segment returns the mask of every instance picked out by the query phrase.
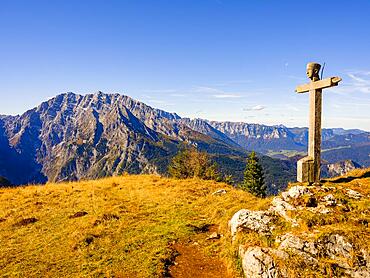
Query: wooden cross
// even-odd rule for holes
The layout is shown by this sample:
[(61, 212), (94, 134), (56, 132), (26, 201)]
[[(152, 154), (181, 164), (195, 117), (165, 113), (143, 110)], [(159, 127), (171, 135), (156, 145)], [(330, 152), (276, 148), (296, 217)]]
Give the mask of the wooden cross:
[(297, 86), (295, 91), (298, 93), (302, 93), (309, 92), (309, 127), (308, 150), (308, 156), (303, 158), (297, 162), (297, 181), (302, 182), (315, 183), (320, 184), (321, 150), (321, 125), (322, 103), (322, 90), (329, 87), (337, 86), (342, 79), (339, 77), (331, 77), (321, 80), (318, 75), (321, 67), (321, 65), (317, 63), (309, 63), (307, 66), (307, 74), (311, 81), (310, 83)]

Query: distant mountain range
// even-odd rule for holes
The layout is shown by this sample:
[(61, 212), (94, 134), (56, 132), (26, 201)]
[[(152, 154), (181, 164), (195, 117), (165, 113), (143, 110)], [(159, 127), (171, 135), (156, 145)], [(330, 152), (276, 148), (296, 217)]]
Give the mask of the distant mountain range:
[[(61, 94), (18, 116), (0, 116), (0, 175), (10, 180), (13, 184), (42, 183), (49, 181), (75, 180), (89, 178), (97, 178), (112, 175), (118, 175), (124, 172), (135, 173), (153, 173), (166, 174), (168, 163), (181, 147), (189, 144), (209, 153), (225, 173), (232, 174), (237, 182), (241, 180), (248, 151), (254, 150), (262, 154), (260, 158), (265, 169), (270, 192), (275, 192), (289, 181), (295, 179), (295, 162), (307, 150), (307, 128), (288, 128), (284, 126), (268, 126), (255, 124), (207, 121), (209, 120), (182, 118), (176, 114), (153, 108), (128, 96), (98, 92), (84, 96), (72, 93)], [(359, 130), (325, 129), (323, 133), (323, 158), (331, 163), (350, 158), (362, 166), (370, 166), (370, 133)]]

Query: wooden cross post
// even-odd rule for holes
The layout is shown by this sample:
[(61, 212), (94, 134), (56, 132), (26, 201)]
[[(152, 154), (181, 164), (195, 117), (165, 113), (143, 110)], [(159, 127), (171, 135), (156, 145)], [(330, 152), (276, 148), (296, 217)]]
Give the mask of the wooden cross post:
[(331, 77), (321, 80), (320, 81), (319, 74), (321, 65), (317, 63), (309, 63), (307, 66), (307, 75), (311, 80), (311, 82), (307, 84), (297, 86), (295, 91), (298, 93), (302, 93), (309, 92), (309, 127), (308, 150), (308, 156), (303, 158), (297, 162), (297, 180), (300, 182), (307, 182), (310, 184), (314, 183), (319, 184), (320, 180), (321, 152), (321, 124), (322, 102), (322, 90), (329, 87), (337, 86), (342, 79), (338, 77)]

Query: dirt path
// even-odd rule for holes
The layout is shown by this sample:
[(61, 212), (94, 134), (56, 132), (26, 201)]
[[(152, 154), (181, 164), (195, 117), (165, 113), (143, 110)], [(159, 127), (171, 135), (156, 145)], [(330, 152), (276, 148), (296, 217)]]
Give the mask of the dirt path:
[[(197, 235), (185, 243), (176, 243), (171, 246), (175, 254), (173, 265), (169, 267), (168, 277), (179, 278), (227, 278), (233, 278), (228, 272), (224, 263), (218, 258), (217, 254), (210, 256), (206, 255), (203, 251), (205, 240), (209, 235), (217, 229), (216, 227), (212, 227), (208, 231)], [(202, 245), (197, 242), (199, 241), (203, 242)]]

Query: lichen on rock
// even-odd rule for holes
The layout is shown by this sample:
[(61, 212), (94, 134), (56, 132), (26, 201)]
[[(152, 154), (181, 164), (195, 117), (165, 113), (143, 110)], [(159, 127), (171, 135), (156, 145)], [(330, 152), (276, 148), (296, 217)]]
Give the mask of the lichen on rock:
[(241, 258), (242, 262), (242, 266), (244, 273), (245, 277), (250, 277), (273, 278), (280, 278), (285, 277), (281, 273), (271, 253), (271, 248), (262, 248), (257, 246), (246, 249), (241, 245), (239, 248), (239, 254)]
[(274, 226), (270, 225), (273, 220), (273, 216), (270, 212), (266, 211), (254, 211), (243, 209), (235, 213), (229, 223), (229, 226), (231, 230), (232, 237), (234, 238), (239, 230), (249, 230), (264, 234), (269, 234)]

